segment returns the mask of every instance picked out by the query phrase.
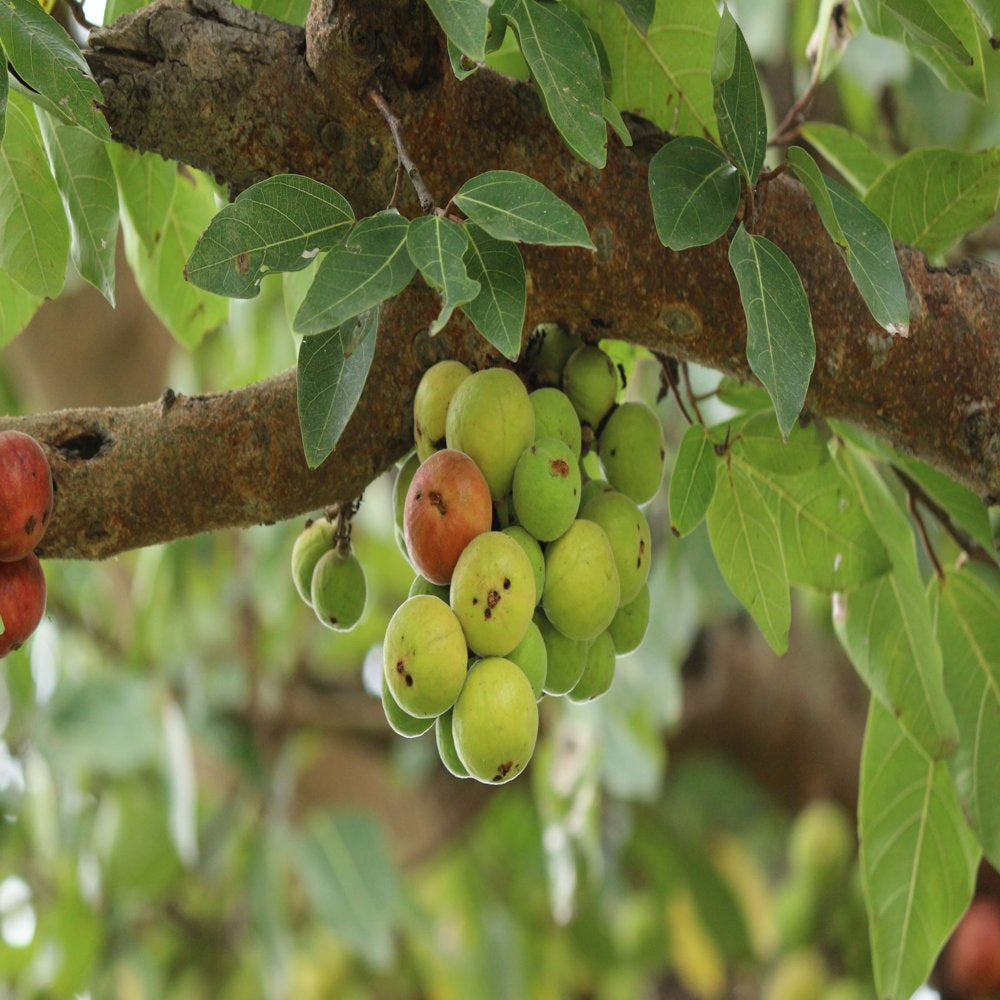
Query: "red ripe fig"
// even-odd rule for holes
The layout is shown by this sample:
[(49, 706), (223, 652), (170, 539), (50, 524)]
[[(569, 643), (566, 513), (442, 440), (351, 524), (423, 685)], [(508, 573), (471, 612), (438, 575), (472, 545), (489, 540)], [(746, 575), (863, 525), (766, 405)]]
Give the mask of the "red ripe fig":
[(5, 630), (0, 634), (0, 658), (19, 648), (34, 631), (39, 623), (45, 608), (46, 590), (44, 575), (40, 562), (32, 552), (17, 562), (0, 562), (0, 615)]
[(417, 470), (407, 493), (404, 511), (404, 536), (410, 557), (415, 567), (423, 577), (435, 584), (449, 584), (456, 562), (468, 543), (476, 536), (490, 530), (492, 522), (492, 502), (489, 487), (481, 471), (468, 455), (453, 449), (444, 449), (431, 455)]
[(51, 472), (44, 452), (32, 436), (16, 431), (0, 432), (0, 562), (21, 560), (37, 546), (43, 535), (52, 509), (53, 493)]
[(990, 997), (1000, 992), (1000, 908), (992, 899), (980, 896), (974, 900), (956, 927), (944, 953), (944, 971), (953, 992), (962, 998)]

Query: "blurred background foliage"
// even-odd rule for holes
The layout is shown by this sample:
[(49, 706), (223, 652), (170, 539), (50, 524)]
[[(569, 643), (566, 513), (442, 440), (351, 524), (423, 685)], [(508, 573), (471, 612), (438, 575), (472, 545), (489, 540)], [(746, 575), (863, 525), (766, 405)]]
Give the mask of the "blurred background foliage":
[[(737, 647), (757, 649), (713, 563), (703, 527), (681, 544), (670, 539), (664, 492), (648, 508), (655, 541), (652, 625), (641, 649), (622, 661), (611, 694), (589, 706), (546, 702), (540, 744), (524, 778), (491, 790), (449, 777), (437, 761), (432, 734), (407, 742), (390, 733), (371, 691), (385, 625), (413, 578), (394, 541), (390, 476), (370, 485), (355, 521), (354, 542), (369, 579), (369, 604), (359, 629), (343, 636), (323, 629), (292, 588), (287, 562), (300, 522), (194, 537), (98, 563), (50, 563), (48, 613), (33, 641), (3, 664), (0, 689), (0, 998), (224, 998), (434, 998), (438, 1000), (770, 996), (774, 1000), (867, 997), (870, 979), (865, 917), (854, 872), (852, 798), (829, 776), (842, 758), (855, 776), (864, 701), (805, 780), (781, 784), (800, 748), (788, 741), (766, 780), (722, 712), (706, 716), (718, 739), (715, 752), (688, 725), (710, 630), (735, 629)], [(122, 266), (118, 296), (130, 319), (124, 331), (98, 296), (74, 281), (0, 357), (0, 410), (15, 413), (69, 405), (144, 402), (166, 387), (192, 394), (249, 383), (295, 363), (281, 282), (265, 281), (259, 299), (229, 305), (229, 318), (190, 352), (176, 345), (139, 300)], [(914, 146), (941, 144), (969, 151), (1000, 142), (1000, 117), (969, 95), (941, 89), (929, 68), (896, 43), (861, 31), (817, 99), (814, 117), (847, 125), (886, 158)], [(736, 0), (730, 4), (760, 65), (770, 115), (782, 114), (807, 83), (805, 47), (819, 4)], [(773, 672), (777, 683), (825, 692), (831, 676), (855, 698), (851, 669), (833, 647), (825, 601), (798, 594), (798, 646)], [(818, 872), (789, 845), (789, 832), (811, 821), (835, 840)], [(653, 403), (659, 390), (658, 365), (611, 344), (631, 373), (631, 392)], [(685, 424), (666, 399), (659, 409), (674, 448)], [(805, 802), (835, 796), (844, 808), (806, 821)], [(983, 231), (958, 249), (995, 255), (996, 234)], [(306, 5), (263, 0), (268, 13), (301, 20)], [(796, 732), (794, 721), (760, 714), (760, 728)], [(695, 392), (711, 391), (717, 376), (694, 370)]]

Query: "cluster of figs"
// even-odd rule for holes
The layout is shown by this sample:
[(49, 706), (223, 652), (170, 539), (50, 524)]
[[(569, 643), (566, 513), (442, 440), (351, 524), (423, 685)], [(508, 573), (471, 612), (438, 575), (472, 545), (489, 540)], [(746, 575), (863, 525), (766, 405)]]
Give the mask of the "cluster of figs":
[(36, 629), (43, 615), (46, 601), (46, 585), (43, 570), (34, 550), (45, 532), (53, 507), (53, 485), (50, 468), (44, 451), (34, 438), (22, 432), (10, 430), (0, 433), (0, 658), (18, 649)]

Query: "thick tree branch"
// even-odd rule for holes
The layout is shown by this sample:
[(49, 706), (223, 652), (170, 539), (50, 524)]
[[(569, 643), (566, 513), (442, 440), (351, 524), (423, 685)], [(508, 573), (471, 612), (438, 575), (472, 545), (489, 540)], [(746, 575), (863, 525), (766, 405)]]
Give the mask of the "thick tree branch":
[[(116, 139), (200, 166), (240, 189), (262, 176), (290, 170), (326, 180), (348, 196), (360, 216), (385, 206), (395, 185), (397, 155), (387, 126), (366, 93), (375, 86), (386, 94), (431, 195), (442, 204), (471, 176), (493, 167), (525, 171), (546, 183), (582, 213), (599, 251), (524, 249), (530, 291), (526, 329), (543, 320), (561, 320), (590, 337), (615, 336), (746, 378), (744, 318), (723, 239), (708, 247), (674, 254), (656, 241), (647, 192), (647, 158), (666, 138), (648, 123), (633, 122), (636, 146), (627, 150), (612, 138), (606, 170), (596, 170), (573, 159), (547, 120), (531, 87), (482, 70), (460, 84), (447, 69), (438, 33), (428, 30), (426, 5), (409, 0), (373, 4), (315, 0), (306, 33), (216, 0), (159, 0), (92, 37), (91, 64), (102, 87)], [(52, 447), (61, 500), (44, 546), (49, 556), (95, 557), (205, 529), (286, 518), (333, 500), (351, 498), (407, 447), (409, 401), (421, 370), (441, 352), (482, 364), (486, 348), (460, 318), (434, 343), (422, 334), (435, 310), (432, 296), (416, 284), (385, 310), (377, 360), (361, 404), (335, 456), (311, 474), (300, 457), (292, 374), (221, 397), (184, 402), (163, 414), (157, 405), (125, 411), (39, 416), (18, 423)], [(1000, 268), (975, 262), (940, 271), (910, 248), (898, 249), (913, 315), (910, 338), (891, 337), (873, 322), (803, 188), (785, 175), (761, 187), (749, 227), (777, 242), (797, 264), (812, 306), (818, 358), (806, 406), (814, 413), (848, 420), (943, 469), (994, 503), (1000, 491)], [(64, 443), (83, 434), (104, 442), (95, 457), (73, 458)], [(404, 192), (403, 211), (419, 211), (412, 193)]]

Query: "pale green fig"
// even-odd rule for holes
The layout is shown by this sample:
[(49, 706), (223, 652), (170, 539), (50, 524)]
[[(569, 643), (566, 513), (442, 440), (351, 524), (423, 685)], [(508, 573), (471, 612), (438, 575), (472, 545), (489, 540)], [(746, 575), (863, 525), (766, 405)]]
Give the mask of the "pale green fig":
[(435, 364), (424, 373), (418, 386), (414, 400), (414, 438), (420, 463), (424, 461), (435, 451), (445, 446), (446, 418), (448, 407), (459, 385), (472, 374), (467, 366), (457, 360), (444, 360)]
[(405, 503), (408, 490), (415, 474), (421, 463), (419, 456), (413, 451), (400, 468), (395, 479), (393, 490), (394, 519), (397, 527), (402, 530), (404, 526)]
[(642, 402), (621, 403), (608, 418), (598, 439), (598, 452), (607, 480), (614, 488), (630, 497), (638, 504), (645, 504), (657, 493), (663, 476), (665, 457), (665, 448), (662, 427), (656, 412)]
[(621, 605), (632, 601), (645, 583), (649, 573), (652, 552), (650, 530), (647, 520), (634, 501), (619, 491), (603, 492), (592, 498), (580, 512), (580, 517), (597, 523), (603, 528), (611, 544), (619, 577)]
[(579, 681), (568, 693), (568, 698), (575, 702), (584, 702), (596, 699), (608, 691), (614, 679), (616, 658), (614, 643), (608, 631), (604, 631), (592, 642), (588, 651), (586, 667)]
[(581, 487), (580, 472), (577, 462), (568, 446), (562, 441), (552, 438), (538, 439), (522, 453), (514, 472), (512, 496), (518, 523), (540, 542), (551, 541), (565, 533), (576, 517), (580, 502)]
[(452, 731), (456, 750), (461, 761), (471, 776), (485, 783), (500, 784), (511, 780), (522, 771), (530, 759), (536, 743), (538, 726), (538, 709), (531, 684), (522, 669), (508, 659), (497, 657), (488, 657), (473, 664), (453, 710)]
[(585, 519), (577, 519), (566, 533), (548, 545), (546, 552), (546, 575), (542, 601), (542, 607), (549, 621), (567, 637), (588, 641), (593, 640), (609, 626), (619, 605), (620, 587), (614, 555), (606, 533), (597, 523)]
[(581, 425), (575, 409), (567, 394), (553, 387), (544, 387), (534, 391), (529, 395), (535, 414), (535, 440), (551, 437), (563, 441), (570, 449), (578, 461), (581, 453)]
[(535, 440), (534, 411), (524, 385), (515, 373), (506, 368), (494, 368), (476, 372), (459, 385), (448, 409), (446, 428), (447, 446), (463, 452), (470, 456), (483, 473), (495, 502), (510, 492), (516, 464), (522, 452)]
[(516, 540), (501, 532), (489, 532), (473, 538), (459, 558), (452, 579), (450, 594), (451, 607), (460, 622), (469, 648), (479, 656), (502, 656), (508, 654), (520, 642), (528, 628), (536, 602), (534, 575), (528, 557)]
[(582, 508), (594, 497), (601, 493), (610, 492), (614, 489), (607, 481), (601, 478), (591, 478), (586, 480), (582, 483), (581, 492), (581, 501), (580, 506)]
[(446, 769), (454, 776), (460, 778), (470, 778), (469, 772), (459, 757), (455, 745), (452, 724), (454, 709), (450, 708), (435, 720), (435, 728), (436, 744), (440, 760)]
[(525, 353), (526, 362), (535, 371), (543, 382), (558, 384), (563, 370), (568, 359), (583, 343), (579, 336), (568, 331), (556, 323), (544, 323), (535, 328)]
[(366, 602), (367, 588), (364, 571), (358, 559), (351, 552), (336, 548), (323, 554), (314, 568), (311, 583), (311, 602), (318, 618), (326, 626), (337, 631), (349, 631), (357, 625), (363, 614)]
[(554, 696), (566, 695), (578, 683), (586, 667), (589, 643), (583, 640), (571, 639), (564, 635), (552, 625), (542, 612), (537, 612), (533, 620), (545, 642), (547, 661), (546, 675), (543, 691)]
[(422, 576), (417, 574), (411, 584), (409, 589), (408, 596), (412, 597), (420, 595), (430, 595), (436, 597), (449, 604), (449, 586), (434, 584)]
[(465, 680), (468, 658), (466, 643), (461, 625), (449, 606), (438, 598), (428, 595), (419, 595), (406, 600), (393, 615), (387, 628), (383, 646), (383, 671), (390, 690), (397, 704), (406, 712), (419, 718), (436, 717), (453, 705)]
[(547, 672), (547, 652), (544, 640), (538, 626), (532, 621), (520, 643), (506, 657), (519, 666), (528, 678), (537, 700), (542, 696)]
[(597, 430), (603, 420), (614, 404), (619, 384), (619, 377), (611, 358), (597, 346), (585, 345), (573, 353), (567, 361), (562, 375), (562, 387), (574, 407), (581, 422)]
[(307, 522), (305, 527), (296, 539), (292, 549), (291, 562), (292, 579), (298, 594), (305, 603), (312, 606), (311, 583), (314, 569), (322, 556), (336, 545), (336, 527), (329, 521), (323, 517)]
[(855, 840), (851, 826), (841, 807), (828, 800), (814, 800), (805, 806), (793, 822), (788, 841), (788, 860), (790, 873), (808, 882), (819, 892), (827, 891), (841, 883), (847, 874), (854, 854)]
[(644, 638), (650, 618), (650, 595), (648, 583), (644, 583), (639, 592), (629, 603), (621, 605), (615, 615), (608, 629), (614, 644), (616, 653), (620, 655), (631, 652), (638, 648)]
[(544, 583), (545, 564), (542, 549), (537, 539), (521, 526), (517, 525), (512, 525), (503, 529), (503, 533), (517, 541), (527, 555), (532, 568), (536, 594), (536, 601), (541, 599)]
[(404, 711), (395, 700), (383, 673), (382, 681), (381, 698), (384, 714), (391, 729), (399, 735), (408, 738), (415, 738), (427, 732), (434, 723), (434, 718), (417, 718)]

